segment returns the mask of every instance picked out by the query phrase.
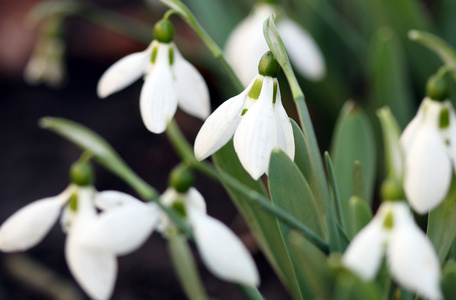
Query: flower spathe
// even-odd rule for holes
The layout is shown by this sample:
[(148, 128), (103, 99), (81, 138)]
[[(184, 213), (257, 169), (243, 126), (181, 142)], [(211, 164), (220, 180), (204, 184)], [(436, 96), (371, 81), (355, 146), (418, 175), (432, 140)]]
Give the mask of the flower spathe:
[[(25, 251), (39, 243), (57, 221), (63, 208), (62, 222), (67, 232), (67, 237), (65, 245), (65, 255), (70, 270), (75, 279), (86, 293), (93, 299), (109, 299), (113, 291), (117, 272), (117, 263), (116, 256), (126, 254), (136, 250), (145, 240), (158, 219), (152, 219), (148, 213), (146, 218), (136, 213), (132, 215), (128, 210), (116, 210), (108, 215), (104, 212), (98, 215), (95, 204), (97, 193), (92, 186), (81, 187), (71, 184), (66, 190), (57, 196), (38, 200), (27, 205), (8, 218), (0, 228), (0, 250), (6, 252)], [(120, 230), (126, 227), (138, 230), (134, 238), (130, 236), (130, 231)], [(102, 247), (92, 241), (101, 239), (106, 244)], [(114, 191), (107, 197), (117, 199), (119, 193)], [(118, 245), (117, 249), (112, 245)]]
[(400, 142), (403, 148), (405, 157), (404, 172), (404, 188), (407, 199), (415, 211), (421, 214), (426, 213), (440, 204), (445, 197), (449, 189), (456, 162), (456, 117), (453, 106), (448, 99), (442, 102), (426, 97), (423, 101), (416, 115), (407, 126), (401, 136)]
[(204, 79), (194, 66), (184, 59), (173, 42), (163, 43), (154, 40), (146, 50), (128, 55), (115, 63), (103, 74), (98, 83), (97, 92), (99, 97), (104, 98), (126, 87), (144, 75), (144, 84), (141, 91), (140, 100), (140, 110), (143, 121), (148, 130), (155, 133), (160, 133), (164, 132), (169, 121), (173, 118), (178, 106), (187, 113), (203, 120), (210, 114), (209, 92)]
[(249, 174), (256, 180), (268, 170), (270, 154), (274, 147), (278, 147), (285, 151), (290, 158), (294, 158), (295, 149), (293, 132), (290, 121), (282, 104), (277, 78), (267, 76), (257, 75), (247, 88), (240, 94), (226, 101), (210, 115), (201, 128), (195, 140), (194, 152), (197, 159), (202, 160), (213, 154), (228, 142), (234, 134), (234, 148), (242, 165)]
[(373, 280), (380, 267), (383, 255), (386, 251), (386, 262), (391, 275), (400, 285), (426, 298), (433, 299), (442, 299), (440, 284), (441, 274), (439, 261), (431, 242), (415, 223), (408, 206), (405, 202), (393, 202), (387, 201), (382, 203), (374, 218), (353, 239), (344, 254), (342, 260), (342, 264), (365, 280)]
[[(190, 188), (186, 193), (179, 193), (173, 188), (168, 188), (161, 197), (161, 201), (163, 205), (173, 208), (187, 220), (193, 230), (196, 245), (204, 263), (210, 271), (221, 279), (250, 286), (257, 286), (259, 283), (259, 276), (254, 262), (249, 252), (236, 235), (225, 225), (221, 222), (207, 215), (205, 201), (201, 194), (194, 188)], [(101, 192), (96, 203), (100, 207), (121, 205), (126, 209), (144, 213), (144, 208), (151, 219), (158, 220), (148, 233), (155, 229), (166, 236), (166, 231), (174, 226), (166, 213), (160, 209), (156, 203), (143, 203), (125, 194), (121, 197), (117, 197), (117, 203), (107, 203), (105, 196), (105, 192)], [(102, 240), (95, 240), (90, 243), (96, 243), (101, 247), (106, 244), (106, 250), (111, 247)], [(129, 236), (135, 236), (139, 234), (136, 229), (132, 228), (129, 232)], [(142, 240), (142, 232), (140, 232), (141, 238)]]
[[(263, 22), (272, 14), (277, 10), (275, 5), (263, 3), (258, 3), (253, 9), (250, 15), (239, 24), (233, 31), (226, 42), (225, 51), (227, 59), (234, 69), (243, 83), (247, 85), (251, 79), (256, 73), (257, 67), (256, 63), (263, 54), (269, 49), (263, 37)], [(325, 74), (325, 64), (324, 59), (317, 45), (309, 33), (299, 25), (290, 19), (281, 11), (276, 22), (278, 31), (284, 42), (294, 66), (300, 74), (311, 80), (319, 80), (323, 78)]]

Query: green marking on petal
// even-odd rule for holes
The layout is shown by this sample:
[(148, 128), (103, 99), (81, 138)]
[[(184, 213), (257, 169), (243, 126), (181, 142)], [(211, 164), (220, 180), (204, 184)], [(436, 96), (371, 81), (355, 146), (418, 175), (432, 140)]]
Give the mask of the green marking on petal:
[(173, 47), (170, 47), (168, 51), (169, 53), (168, 52), (169, 58), (169, 65), (172, 66), (174, 62), (174, 51)]
[(394, 224), (393, 219), (393, 215), (391, 211), (390, 211), (385, 218), (383, 225), (386, 229), (390, 230), (392, 229)]
[(243, 109), (243, 112), (242, 110), (241, 116), (242, 116), (249, 110), (247, 109)]
[(77, 204), (77, 194), (75, 193), (71, 195), (69, 201), (69, 207), (71, 211), (76, 212), (77, 210), (78, 205)]
[(278, 86), (278, 82), (276, 81), (274, 81), (273, 88), (273, 103), (275, 104), (276, 102)]
[(445, 107), (440, 111), (439, 124), (440, 129), (444, 129), (449, 127), (450, 120), (449, 113), (449, 109)]
[(156, 46), (154, 46), (152, 50), (151, 61), (153, 65), (155, 63), (158, 51), (158, 47)]
[(257, 100), (259, 97), (262, 87), (263, 83), (263, 79), (261, 78), (256, 78), (254, 83), (251, 88), (249, 92), (248, 97), (254, 100)]
[(182, 201), (175, 201), (172, 205), (172, 209), (178, 213), (181, 217), (186, 217), (186, 212), (185, 207)]
[(449, 139), (445, 139), (445, 144), (448, 146), (452, 145), (451, 144)]

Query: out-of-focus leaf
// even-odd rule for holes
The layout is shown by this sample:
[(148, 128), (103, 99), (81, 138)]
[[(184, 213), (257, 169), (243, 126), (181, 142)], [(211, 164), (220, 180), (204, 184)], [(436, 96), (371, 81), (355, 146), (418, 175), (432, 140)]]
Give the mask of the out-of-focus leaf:
[(347, 231), (350, 238), (353, 238), (372, 218), (372, 212), (368, 204), (364, 200), (357, 196), (352, 196), (349, 201), (349, 219)]
[(456, 1), (452, 0), (441, 0), (436, 3), (436, 16), (435, 20), (439, 28), (438, 32), (440, 32), (443, 39), (447, 41), (449, 44), (456, 45), (456, 30), (454, 30), (456, 27), (456, 18), (454, 17), (454, 13), (456, 10)]
[(442, 291), (444, 295), (445, 299), (456, 299), (456, 262), (453, 260), (449, 260), (446, 264), (443, 271), (443, 276), (441, 284), (442, 287)]
[(330, 299), (331, 291), (331, 285), (329, 269), (326, 264), (326, 258), (324, 254), (310, 242), (306, 240), (303, 236), (293, 230), (289, 235), (289, 245), (294, 258), (295, 267), (300, 271), (314, 299)]
[[(325, 238), (325, 231), (323, 226), (322, 217), (319, 212), (314, 199), (313, 194), (307, 182), (296, 165), (289, 159), (288, 155), (278, 148), (272, 151), (270, 159), (268, 183), (272, 202), (286, 211), (306, 225), (323, 238)], [(302, 270), (296, 267), (295, 258), (291, 250), (288, 238), (291, 231), (290, 227), (282, 223), (279, 223), (279, 228), (294, 268), (303, 299), (312, 299), (302, 274)]]
[(334, 169), (330, 156), (328, 152), (325, 152), (325, 160), (331, 189), (333, 198), (333, 209), (335, 212), (336, 217), (337, 215), (338, 224), (339, 224), (341, 228), (345, 229), (346, 228), (345, 224), (344, 215), (343, 216), (340, 200), (341, 202), (336, 177), (335, 179), (335, 174)]
[[(245, 219), (256, 239), (256, 240), (280, 278), (287, 288), (294, 299), (301, 299), (301, 294), (298, 286), (293, 268), (275, 217), (264, 211), (247, 199), (248, 196), (228, 187), (224, 186), (229, 193), (231, 198), (239, 211)], [(237, 179), (250, 188), (264, 195), (268, 195), (260, 181), (254, 181), (248, 173), (243, 168), (238, 159), (231, 141), (214, 154), (212, 157), (217, 167)]]
[(362, 199), (367, 199), (365, 182), (364, 181), (364, 176), (361, 163), (359, 161), (355, 161), (353, 168), (353, 195), (358, 197)]
[(402, 128), (406, 125), (412, 116), (413, 98), (410, 92), (411, 88), (405, 63), (405, 57), (399, 41), (390, 27), (382, 27), (375, 34), (369, 55), (369, 69), (372, 103), (375, 108), (389, 106), (393, 113), (397, 118)]
[(195, 264), (192, 254), (185, 237), (175, 232), (168, 235), (168, 245), (171, 258), (176, 272), (183, 288), (187, 296), (190, 300), (200, 300), (209, 299), (206, 294)]
[(342, 211), (346, 220), (348, 217), (349, 198), (353, 195), (353, 165), (357, 160), (362, 164), (367, 197), (366, 201), (371, 204), (374, 182), (374, 178), (376, 167), (376, 152), (374, 136), (369, 120), (363, 111), (352, 102), (347, 102), (342, 109), (335, 127), (331, 148), (331, 155), (333, 159), (335, 173), (340, 192)]
[(453, 176), (449, 192), (441, 204), (429, 213), (428, 220), (427, 234), (434, 245), (441, 263), (445, 260), (456, 237), (456, 177)]

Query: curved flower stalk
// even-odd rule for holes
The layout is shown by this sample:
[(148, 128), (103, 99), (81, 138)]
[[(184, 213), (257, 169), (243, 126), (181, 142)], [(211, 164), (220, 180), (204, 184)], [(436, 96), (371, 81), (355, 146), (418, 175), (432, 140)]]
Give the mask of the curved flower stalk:
[[(196, 245), (206, 267), (215, 275), (224, 280), (256, 287), (259, 283), (259, 275), (251, 255), (236, 235), (223, 223), (207, 215), (205, 201), (201, 194), (194, 188), (190, 188), (187, 192), (179, 193), (173, 188), (169, 188), (161, 196), (162, 204), (172, 208), (188, 221), (193, 230)], [(149, 234), (155, 229), (166, 236), (166, 232), (174, 226), (166, 213), (162, 211), (156, 203), (144, 203), (126, 194), (121, 195), (116, 192), (116, 201), (112, 201), (115, 197), (111, 197), (108, 191), (97, 194), (97, 206), (106, 209), (107, 217), (118, 205), (133, 212), (135, 211), (141, 214), (147, 213), (151, 219), (158, 220), (149, 230)], [(111, 247), (102, 236), (91, 235), (90, 244), (105, 247), (108, 251)], [(130, 236), (142, 241), (144, 230), (138, 232), (135, 228), (124, 228), (125, 232)]]
[(405, 202), (397, 202), (387, 201), (382, 203), (377, 213), (370, 223), (365, 226), (353, 239), (343, 256), (342, 263), (365, 280), (373, 280), (380, 267), (384, 251), (386, 255), (388, 268), (393, 278), (402, 286), (426, 298), (433, 299), (442, 299), (442, 294), (440, 286), (441, 272), (438, 258), (430, 241), (415, 223), (408, 206)]
[(256, 61), (269, 49), (263, 37), (263, 26), (264, 20), (274, 13), (278, 14), (277, 21), (277, 28), (286, 46), (293, 64), (300, 74), (310, 80), (321, 80), (325, 74), (325, 64), (324, 59), (317, 45), (309, 33), (304, 29), (286, 16), (284, 12), (278, 9), (277, 5), (264, 3), (257, 3), (250, 15), (237, 26), (228, 38), (225, 49), (227, 59), (237, 73), (242, 82), (247, 85), (251, 79), (256, 73)]
[[(92, 186), (79, 186), (72, 184), (63, 192), (56, 196), (38, 200), (27, 205), (8, 218), (0, 228), (0, 250), (6, 252), (24, 251), (30, 249), (41, 241), (57, 221), (63, 209), (61, 221), (67, 234), (65, 246), (65, 255), (70, 271), (83, 290), (93, 299), (109, 299), (113, 291), (117, 273), (117, 263), (116, 256), (130, 253), (143, 244), (157, 220), (152, 218), (149, 212), (143, 209), (140, 213), (135, 210), (133, 215), (131, 209), (118, 209), (108, 214), (104, 212), (97, 214), (95, 203), (97, 193)], [(119, 192), (112, 191), (107, 195), (103, 196), (113, 203), (118, 198)], [(105, 244), (101, 247), (93, 240), (101, 241)], [(135, 230), (137, 234), (131, 237), (131, 230)]]
[(155, 25), (155, 39), (146, 50), (128, 55), (115, 63), (103, 74), (98, 83), (97, 91), (99, 98), (104, 98), (126, 87), (144, 75), (144, 84), (141, 91), (140, 100), (140, 109), (143, 121), (147, 129), (155, 134), (164, 132), (169, 121), (173, 118), (178, 106), (187, 113), (203, 120), (209, 115), (210, 111), (209, 93), (205, 81), (196, 68), (183, 58), (172, 40), (174, 29), (169, 21), (161, 21)]
[(400, 141), (404, 151), (405, 156), (404, 175), (404, 189), (408, 200), (414, 210), (421, 214), (426, 213), (439, 205), (445, 197), (449, 189), (456, 162), (456, 117), (453, 106), (449, 100), (439, 101), (426, 97), (423, 101), (416, 115), (407, 126), (401, 136)]
[[(293, 159), (295, 150), (294, 139), (291, 124), (282, 104), (279, 85), (276, 76), (260, 69), (260, 72), (242, 93), (226, 101), (209, 116), (196, 137), (194, 149), (195, 155), (198, 160), (202, 160), (213, 154), (228, 142), (234, 134), (234, 147), (241, 163), (247, 172), (256, 180), (268, 170), (270, 154), (274, 147), (278, 147), (284, 150), (291, 159)], [(262, 61), (272, 59), (276, 65), (277, 63), (269, 51), (263, 56)]]

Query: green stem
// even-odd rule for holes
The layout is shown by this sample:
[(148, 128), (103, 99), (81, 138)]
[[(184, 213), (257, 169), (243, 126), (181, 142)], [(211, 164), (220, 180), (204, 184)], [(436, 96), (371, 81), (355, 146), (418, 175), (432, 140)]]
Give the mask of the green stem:
[(195, 16), (191, 12), (183, 3), (178, 0), (159, 0), (171, 8), (175, 10), (190, 27), (198, 34), (201, 39), (206, 45), (215, 58), (217, 59), (239, 92), (243, 91), (245, 87), (243, 85), (237, 76), (234, 71), (223, 56), (223, 52), (217, 44), (210, 36), (197, 20)]
[(248, 196), (247, 198), (262, 209), (276, 217), (282, 222), (302, 233), (306, 238), (322, 251), (323, 253), (328, 254), (329, 250), (328, 246), (325, 241), (321, 239), (318, 235), (305, 225), (282, 209), (273, 205), (268, 199), (259, 193), (249, 188), (235, 178), (224, 172), (224, 171), (215, 169), (211, 164), (197, 161), (193, 154), (193, 150), (187, 142), (178, 127), (175, 121), (171, 121), (168, 126), (167, 131), (167, 135), (179, 156), (180, 155), (182, 159), (196, 170), (212, 178), (224, 183), (228, 186)]
[(243, 293), (249, 300), (264, 300), (264, 298), (256, 287), (247, 286), (243, 285), (238, 285), (239, 288)]

